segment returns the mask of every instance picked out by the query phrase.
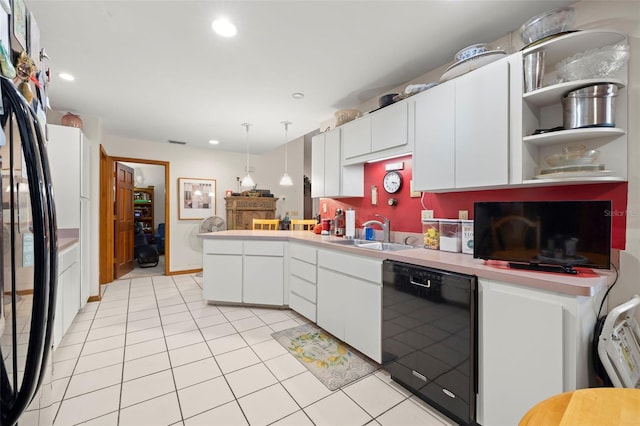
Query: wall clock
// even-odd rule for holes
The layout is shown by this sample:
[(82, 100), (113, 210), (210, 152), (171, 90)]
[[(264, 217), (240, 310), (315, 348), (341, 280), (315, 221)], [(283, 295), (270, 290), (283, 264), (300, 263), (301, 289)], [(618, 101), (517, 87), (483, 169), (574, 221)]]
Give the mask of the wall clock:
[(401, 189), (402, 185), (402, 176), (399, 172), (395, 171), (390, 171), (385, 174), (383, 181), (383, 186), (386, 192), (391, 194), (396, 193)]

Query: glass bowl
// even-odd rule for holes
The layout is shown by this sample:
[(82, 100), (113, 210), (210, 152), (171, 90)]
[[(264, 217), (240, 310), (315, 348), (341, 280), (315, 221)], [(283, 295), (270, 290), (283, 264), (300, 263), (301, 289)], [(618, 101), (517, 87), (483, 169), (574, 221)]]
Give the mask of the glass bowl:
[(561, 81), (572, 81), (584, 79), (607, 78), (613, 77), (624, 65), (628, 59), (629, 55), (629, 46), (623, 42), (578, 53), (561, 61), (556, 66), (557, 76)]
[(599, 156), (599, 151), (594, 149), (587, 150), (583, 145), (573, 145), (563, 148), (561, 153), (553, 154), (545, 157), (545, 161), (552, 167), (572, 166), (593, 164)]
[(563, 7), (548, 11), (533, 17), (523, 24), (520, 30), (520, 34), (523, 41), (527, 45), (546, 37), (574, 29), (575, 11), (572, 7)]

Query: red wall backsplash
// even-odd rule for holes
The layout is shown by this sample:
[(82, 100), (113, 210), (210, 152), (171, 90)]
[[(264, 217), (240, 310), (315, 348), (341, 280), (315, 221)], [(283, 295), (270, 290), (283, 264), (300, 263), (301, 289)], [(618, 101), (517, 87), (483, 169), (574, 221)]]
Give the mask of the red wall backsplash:
[[(390, 219), (392, 231), (407, 232), (422, 232), (421, 217), (421, 210), (425, 209), (434, 210), (435, 218), (458, 218), (458, 210), (468, 210), (469, 219), (473, 219), (473, 204), (477, 201), (505, 201), (612, 200), (612, 248), (625, 249), (628, 183), (610, 183), (541, 187), (442, 193), (423, 193), (422, 197), (410, 198), (410, 182), (412, 175), (412, 156), (401, 157), (401, 158), (364, 165), (364, 181), (365, 193), (363, 198), (346, 198), (334, 199), (324, 198), (320, 200), (320, 216), (333, 218), (336, 208), (353, 208), (356, 212), (356, 228), (360, 228), (362, 223), (375, 217), (376, 212)], [(404, 162), (404, 169), (400, 171), (403, 177), (403, 186), (397, 194), (389, 194), (384, 191), (382, 184), (386, 164)], [(371, 205), (371, 185), (377, 185), (378, 199), (377, 205)], [(396, 198), (398, 202), (397, 206), (389, 206), (387, 202), (391, 198)], [(325, 203), (327, 212), (323, 213)]]

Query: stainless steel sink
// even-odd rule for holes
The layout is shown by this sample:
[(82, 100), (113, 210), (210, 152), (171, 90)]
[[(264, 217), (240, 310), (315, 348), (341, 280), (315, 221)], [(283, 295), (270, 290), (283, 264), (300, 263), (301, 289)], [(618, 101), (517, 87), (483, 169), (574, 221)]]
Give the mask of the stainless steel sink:
[(378, 241), (374, 241), (357, 239), (344, 239), (340, 240), (331, 241), (331, 243), (347, 246), (350, 246), (367, 249), (381, 251), (396, 251), (400, 250), (411, 249), (415, 247), (410, 245), (399, 243), (386, 243)]

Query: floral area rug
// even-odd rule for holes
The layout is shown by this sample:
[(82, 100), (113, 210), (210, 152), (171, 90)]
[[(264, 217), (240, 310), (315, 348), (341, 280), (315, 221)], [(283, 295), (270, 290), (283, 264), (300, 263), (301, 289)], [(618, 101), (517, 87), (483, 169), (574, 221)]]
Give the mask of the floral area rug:
[(295, 357), (330, 390), (335, 390), (352, 382), (376, 370), (377, 366), (352, 351), (348, 346), (312, 324), (307, 324), (273, 333), (272, 336)]

